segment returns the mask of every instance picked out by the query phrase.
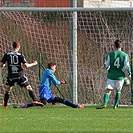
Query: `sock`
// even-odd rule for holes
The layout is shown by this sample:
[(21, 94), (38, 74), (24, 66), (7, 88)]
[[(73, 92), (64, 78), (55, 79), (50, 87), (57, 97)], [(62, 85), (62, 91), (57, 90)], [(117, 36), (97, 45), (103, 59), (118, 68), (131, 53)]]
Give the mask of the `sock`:
[(35, 94), (33, 90), (29, 90), (29, 94), (33, 101), (37, 101), (36, 98)]
[(104, 95), (104, 105), (108, 105), (107, 104), (109, 100), (109, 95), (110, 94), (106, 93)]
[(115, 96), (115, 102), (114, 106), (117, 106), (121, 96), (121, 92), (117, 92)]
[(71, 107), (76, 108), (79, 106), (77, 105), (76, 105), (66, 100), (64, 100), (64, 104)]
[(10, 94), (10, 92), (6, 91), (4, 97), (4, 106), (7, 106), (7, 104)]
[(32, 103), (26, 105), (29, 107), (31, 107), (36, 106)]

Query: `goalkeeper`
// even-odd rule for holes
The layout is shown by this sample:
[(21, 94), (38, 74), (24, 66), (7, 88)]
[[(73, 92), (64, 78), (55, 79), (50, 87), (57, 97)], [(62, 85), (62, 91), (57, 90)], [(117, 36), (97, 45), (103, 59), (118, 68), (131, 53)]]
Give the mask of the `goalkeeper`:
[[(66, 84), (66, 81), (64, 80), (60, 81), (59, 82), (56, 78), (54, 74), (56, 70), (56, 63), (52, 62), (50, 62), (47, 67), (47, 68), (44, 72), (42, 76), (41, 82), (40, 84), (40, 88), (39, 92), (41, 104), (42, 102), (45, 106), (48, 101), (48, 103), (52, 103), (53, 104), (58, 102), (59, 103), (66, 104), (64, 105), (69, 106), (75, 108), (84, 108), (84, 105), (79, 105), (73, 104), (73, 103), (59, 97), (54, 96), (51, 92), (50, 87), (52, 83), (55, 85)], [(33, 103), (29, 104), (21, 105), (20, 108), (26, 108), (34, 106), (34, 104)]]
[(130, 75), (131, 71), (130, 73), (129, 57), (125, 52), (121, 51), (122, 47), (122, 42), (120, 40), (116, 40), (115, 43), (115, 50), (112, 51), (107, 54), (106, 60), (104, 64), (105, 68), (108, 70), (107, 79), (105, 90), (104, 99), (103, 105), (102, 105), (96, 108), (98, 109), (102, 109), (107, 107), (107, 103), (108, 103), (111, 92), (114, 89), (116, 89), (116, 92), (114, 104), (113, 108), (116, 109), (118, 105), (121, 95), (121, 90), (123, 86), (124, 82), (125, 74), (125, 69), (128, 73), (130, 77)]

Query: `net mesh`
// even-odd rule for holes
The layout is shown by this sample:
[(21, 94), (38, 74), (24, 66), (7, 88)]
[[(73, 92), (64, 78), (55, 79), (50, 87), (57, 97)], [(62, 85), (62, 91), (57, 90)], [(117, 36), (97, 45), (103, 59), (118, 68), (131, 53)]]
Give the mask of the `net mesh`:
[[(66, 99), (71, 100), (70, 93), (70, 67), (71, 63), (70, 58), (70, 34), (71, 12), (45, 12), (7, 11), (0, 11), (0, 56), (2, 57), (3, 54), (10, 50), (13, 41), (19, 40), (21, 44), (21, 51), (25, 56), (28, 62), (30, 63), (37, 59), (40, 63), (39, 54), (41, 53), (41, 61), (45, 69), (50, 61), (54, 61), (57, 63), (57, 67), (56, 76), (58, 80), (65, 79), (68, 81), (68, 85), (60, 85), (59, 87)], [(78, 49), (77, 47), (78, 55), (78, 102), (86, 104), (97, 104), (102, 103), (103, 99), (105, 83), (106, 83), (106, 72), (103, 67), (103, 63), (105, 59), (106, 54), (114, 48), (114, 41), (117, 39), (121, 39), (123, 43), (123, 50), (130, 54), (132, 49), (131, 39), (132, 37), (132, 31), (131, 27), (132, 23), (132, 16), (131, 11), (103, 11), (83, 12), (81, 11), (77, 13), (78, 39)], [(36, 66), (35, 67), (24, 69), (27, 77), (38, 98), (39, 82), (39, 76), (40, 71), (43, 72), (43, 69)], [(15, 85), (12, 92), (10, 100), (11, 103), (20, 103), (31, 102), (29, 96), (26, 90), (19, 87), (20, 86)], [(122, 90), (122, 94), (120, 104), (131, 105), (131, 97), (130, 86), (124, 86)], [(55, 86), (52, 86), (52, 91), (56, 96), (60, 96), (60, 95)], [(113, 104), (114, 100), (115, 91), (114, 91), (109, 102), (111, 104)], [(5, 82), (7, 73), (6, 69), (4, 69), (3, 76), (3, 81)]]

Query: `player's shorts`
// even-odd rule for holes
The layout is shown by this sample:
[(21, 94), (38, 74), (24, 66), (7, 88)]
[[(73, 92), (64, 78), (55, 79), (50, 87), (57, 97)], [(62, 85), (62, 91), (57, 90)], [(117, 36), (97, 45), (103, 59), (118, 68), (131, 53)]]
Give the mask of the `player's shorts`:
[(25, 75), (21, 75), (18, 77), (9, 77), (11, 78), (7, 77), (6, 85), (10, 86), (14, 86), (15, 82), (16, 83), (21, 87), (28, 87), (26, 86), (30, 85), (28, 79)]
[(50, 88), (49, 88), (45, 86), (41, 86), (39, 92), (40, 99), (45, 98), (47, 99), (47, 102), (50, 102), (56, 97), (51, 93)]
[(121, 91), (122, 88), (124, 83), (124, 79), (122, 80), (114, 80), (108, 79), (106, 83), (106, 85), (105, 89), (112, 89), (110, 90), (116, 89), (117, 91)]

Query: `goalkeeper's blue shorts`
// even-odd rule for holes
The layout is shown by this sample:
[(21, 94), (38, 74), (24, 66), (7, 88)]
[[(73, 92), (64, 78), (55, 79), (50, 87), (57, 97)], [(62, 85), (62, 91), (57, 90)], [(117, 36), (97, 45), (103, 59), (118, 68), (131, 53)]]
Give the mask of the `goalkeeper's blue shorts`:
[(44, 86), (41, 86), (39, 92), (40, 99), (45, 98), (47, 99), (47, 102), (51, 102), (55, 97), (51, 92), (51, 91), (48, 87)]

